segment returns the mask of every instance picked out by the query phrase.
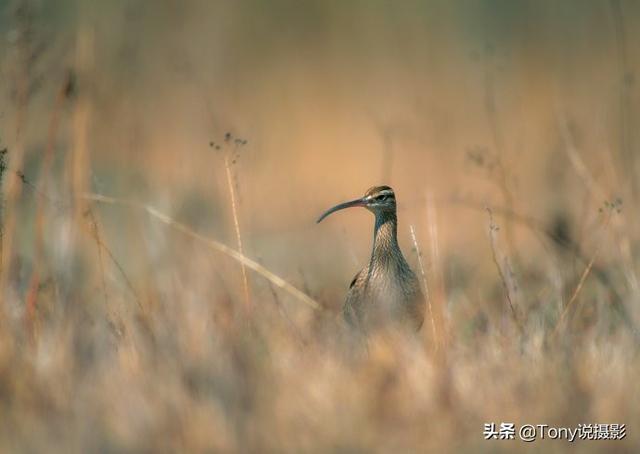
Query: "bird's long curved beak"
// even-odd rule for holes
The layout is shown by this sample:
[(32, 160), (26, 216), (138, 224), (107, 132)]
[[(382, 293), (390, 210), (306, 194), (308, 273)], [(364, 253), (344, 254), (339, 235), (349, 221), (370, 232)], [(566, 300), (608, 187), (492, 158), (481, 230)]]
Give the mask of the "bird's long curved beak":
[(342, 203), (335, 206), (331, 208), (325, 212), (320, 216), (316, 222), (319, 223), (324, 219), (331, 214), (335, 212), (346, 208), (355, 207), (362, 207), (366, 206), (366, 200), (362, 198)]

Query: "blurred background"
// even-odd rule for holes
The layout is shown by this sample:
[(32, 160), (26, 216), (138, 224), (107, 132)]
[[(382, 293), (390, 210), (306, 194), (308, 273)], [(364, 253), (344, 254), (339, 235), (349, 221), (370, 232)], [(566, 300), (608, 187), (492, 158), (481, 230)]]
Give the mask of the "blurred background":
[[(635, 213), (640, 204), (637, 70), (640, 4), (624, 0), (539, 1), (473, 0), (450, 1), (136, 0), (7, 0), (0, 3), (0, 137), (2, 188), (0, 405), (0, 446), (6, 451), (385, 452), (536, 450), (541, 444), (483, 440), (482, 423), (627, 423), (628, 436), (622, 442), (580, 442), (582, 451), (636, 450), (638, 441), (638, 359), (640, 225)], [(316, 226), (315, 219), (326, 209), (383, 183), (395, 188), (399, 204), (399, 239), (407, 260), (423, 279), (430, 310), (418, 343), (378, 338), (364, 357), (344, 357), (339, 338), (341, 304), (352, 277), (369, 259), (374, 219), (364, 210), (342, 211)], [(322, 309), (309, 309), (296, 295), (246, 268), (197, 234), (238, 250), (314, 300)], [(564, 452), (569, 442), (542, 442), (545, 452)]]

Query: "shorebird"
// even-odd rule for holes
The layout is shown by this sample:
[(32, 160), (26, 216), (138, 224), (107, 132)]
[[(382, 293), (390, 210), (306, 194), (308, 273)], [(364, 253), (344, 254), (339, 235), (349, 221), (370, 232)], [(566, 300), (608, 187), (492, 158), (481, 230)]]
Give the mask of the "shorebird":
[(373, 247), (369, 263), (352, 279), (343, 308), (343, 314), (349, 325), (366, 331), (378, 327), (393, 323), (408, 327), (417, 331), (423, 324), (425, 308), (425, 302), (417, 279), (401, 252), (397, 239), (397, 225), (396, 202), (394, 191), (388, 186), (375, 186), (366, 191), (363, 197), (336, 205), (321, 215), (317, 223), (336, 211), (352, 207), (365, 207), (375, 215)]

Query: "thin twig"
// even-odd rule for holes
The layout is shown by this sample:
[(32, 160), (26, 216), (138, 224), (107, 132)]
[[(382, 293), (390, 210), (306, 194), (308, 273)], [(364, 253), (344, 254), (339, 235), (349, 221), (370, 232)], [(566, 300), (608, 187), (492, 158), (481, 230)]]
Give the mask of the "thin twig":
[(132, 283), (128, 277), (123, 267), (116, 258), (106, 243), (106, 242), (100, 234), (98, 225), (92, 210), (89, 210), (88, 213), (90, 217), (93, 229), (94, 238), (98, 247), (98, 250), (100, 262), (101, 272), (103, 276), (103, 283), (105, 294), (105, 301), (107, 301), (107, 293), (102, 260), (102, 252), (104, 251), (116, 268), (124, 281), (126, 286), (133, 296), (139, 309), (143, 309), (141, 301)]
[[(233, 219), (238, 251), (242, 255), (244, 255), (244, 251), (241, 234), (238, 214), (236, 198), (231, 167), (229, 162), (231, 158), (227, 152), (224, 159), (227, 181), (230, 197)], [(248, 313), (250, 313), (251, 305), (249, 291), (248, 278), (245, 265), (241, 262), (241, 266), (245, 303), (245, 307)]]
[(557, 335), (567, 315), (570, 308), (573, 304), (581, 290), (592, 268), (594, 263), (598, 256), (600, 251), (600, 246), (598, 248), (584, 270), (579, 281), (572, 294), (569, 301), (565, 307), (556, 326), (554, 331), (553, 336)]
[(301, 346), (306, 347), (305, 343), (304, 338), (301, 332), (287, 312), (285, 308), (282, 304), (278, 295), (272, 283), (269, 281), (268, 286), (276, 307), (278, 311), (285, 320), (292, 330), (294, 336)]
[[(584, 285), (602, 248), (604, 241), (601, 241), (582, 274), (579, 281), (574, 290), (569, 300), (561, 314), (560, 318), (554, 330), (553, 334), (554, 338), (558, 333), (564, 322), (568, 314), (571, 307), (572, 307)], [(609, 213), (604, 226), (605, 232), (608, 226), (611, 216)]]
[(136, 301), (137, 304), (140, 309), (143, 309), (141, 301), (132, 283), (128, 277), (123, 267), (116, 258), (112, 252), (103, 239), (97, 238), (101, 246), (104, 250), (122, 277), (126, 285)]
[(92, 231), (92, 235), (95, 241), (97, 248), (99, 266), (101, 277), (102, 288), (104, 296), (105, 305), (108, 305), (108, 295), (105, 277), (104, 262), (103, 264), (102, 246), (100, 238), (100, 235), (96, 219), (91, 209), (89, 209), (86, 213), (89, 219), (90, 224)]
[(524, 330), (519, 319), (511, 296), (511, 292), (505, 276), (498, 259), (496, 242), (495, 239), (495, 232), (499, 229), (494, 222), (493, 214), (490, 208), (486, 207), (489, 217), (489, 234), (493, 260), (495, 264), (504, 289), (506, 299), (511, 310), (512, 316), (521, 333)]

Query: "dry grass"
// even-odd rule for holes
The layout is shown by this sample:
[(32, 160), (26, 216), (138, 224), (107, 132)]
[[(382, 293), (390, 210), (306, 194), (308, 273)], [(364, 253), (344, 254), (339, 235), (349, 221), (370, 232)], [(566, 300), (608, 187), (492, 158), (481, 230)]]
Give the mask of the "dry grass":
[[(640, 36), (640, 11), (628, 2), (500, 3), (500, 15), (493, 3), (417, 2), (393, 9), (384, 1), (367, 5), (318, 2), (294, 9), (286, 0), (275, 0), (268, 10), (259, 2), (158, 1), (153, 8), (134, 2), (41, 3), (19, 0), (0, 6), (0, 26), (9, 38), (1, 43), (0, 151), (2, 186), (0, 305), (0, 452), (28, 452), (637, 452), (640, 445), (640, 330), (638, 266), (640, 255), (635, 138), (630, 128), (637, 106), (632, 70), (639, 64), (627, 44)], [(385, 182), (398, 192), (401, 247), (421, 278), (429, 303), (428, 318), (419, 337), (377, 332), (363, 346), (342, 323), (340, 311), (347, 284), (369, 255), (371, 218), (355, 209), (318, 226), (313, 222), (323, 208)], [(626, 423), (627, 437), (621, 441), (483, 441), (484, 422), (573, 426), (583, 423)], [(612, 13), (611, 30), (603, 30), (590, 17)], [(228, 130), (248, 139), (224, 138)]]

